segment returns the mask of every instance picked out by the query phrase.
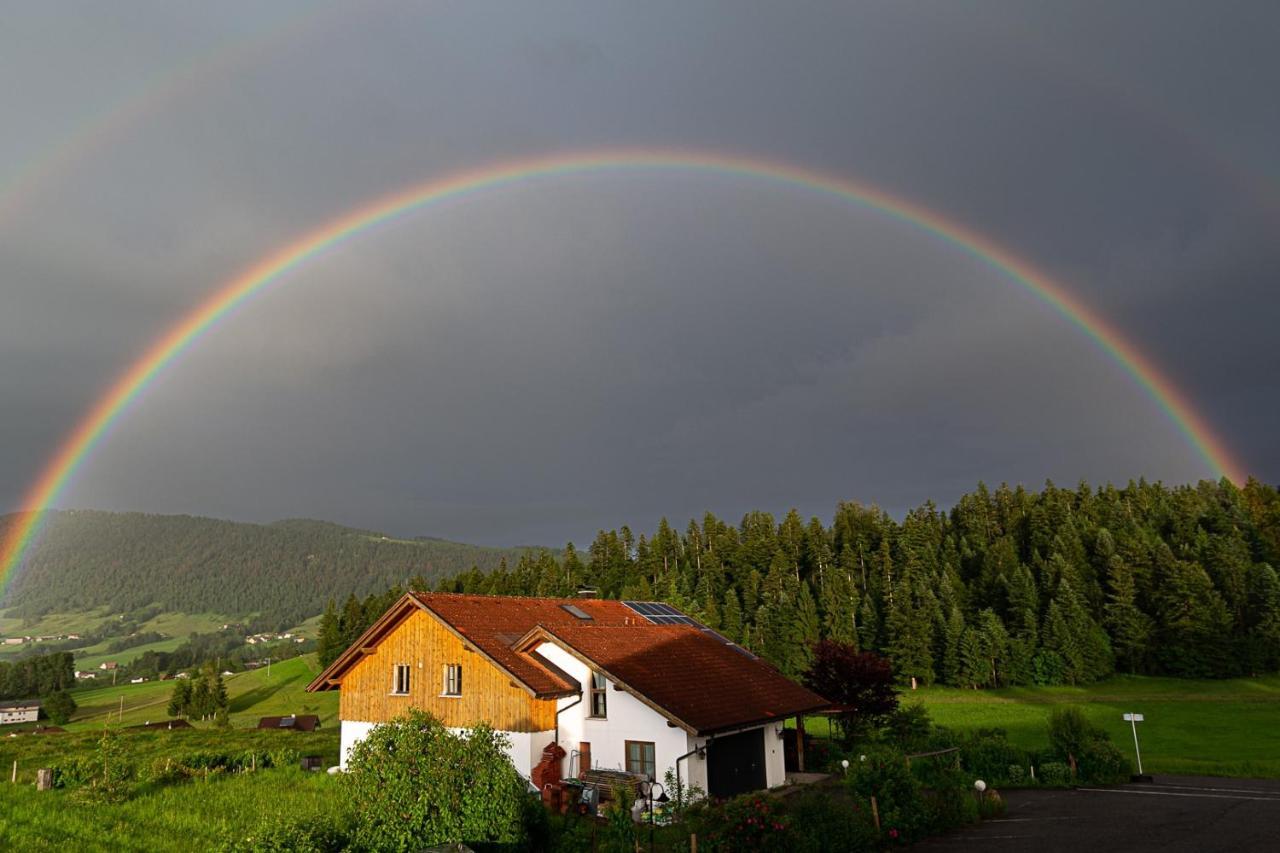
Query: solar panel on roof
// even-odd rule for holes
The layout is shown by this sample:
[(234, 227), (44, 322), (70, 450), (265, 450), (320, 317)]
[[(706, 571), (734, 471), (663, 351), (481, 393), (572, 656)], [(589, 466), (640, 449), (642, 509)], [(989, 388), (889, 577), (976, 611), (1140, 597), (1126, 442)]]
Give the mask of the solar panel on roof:
[(561, 608), (572, 615), (579, 619), (588, 621), (592, 620), (592, 616), (584, 611), (576, 605), (572, 604), (562, 604)]

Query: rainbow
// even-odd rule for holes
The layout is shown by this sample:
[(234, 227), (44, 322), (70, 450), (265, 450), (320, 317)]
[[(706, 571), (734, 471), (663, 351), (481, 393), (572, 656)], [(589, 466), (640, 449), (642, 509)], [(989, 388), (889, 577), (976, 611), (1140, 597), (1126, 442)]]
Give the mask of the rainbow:
[(127, 408), (167, 365), (198, 341), (202, 335), (254, 295), (327, 250), (404, 215), (431, 205), (486, 191), (565, 176), (607, 172), (682, 171), (753, 179), (829, 195), (877, 212), (933, 236), (992, 267), (1040, 299), (1073, 324), (1131, 375), (1135, 382), (1162, 409), (1216, 476), (1244, 483), (1245, 471), (1186, 397), (1139, 349), (1057, 282), (995, 242), (931, 210), (860, 181), (774, 161), (703, 151), (636, 149), (615, 149), (503, 162), (448, 175), (375, 200), (339, 216), (257, 262), (220, 287), (157, 340), (101, 396), (65, 440), (24, 497), (25, 511), (15, 517), (0, 547), (0, 594), (23, 558), (40, 527), (43, 511), (55, 502), (77, 469)]

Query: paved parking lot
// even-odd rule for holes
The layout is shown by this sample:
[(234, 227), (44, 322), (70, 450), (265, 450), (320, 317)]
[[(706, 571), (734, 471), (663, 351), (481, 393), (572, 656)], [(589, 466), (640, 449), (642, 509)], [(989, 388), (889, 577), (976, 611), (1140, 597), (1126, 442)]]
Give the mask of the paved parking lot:
[(1010, 791), (1005, 794), (1008, 809), (1005, 817), (984, 822), (979, 826), (921, 843), (917, 848), (934, 853), (946, 851), (1033, 851), (1037, 853), (1106, 853), (1110, 851), (1159, 851), (1163, 853), (1214, 851), (1280, 851), (1280, 781), (1193, 777), (1157, 776), (1153, 784), (1055, 791)]

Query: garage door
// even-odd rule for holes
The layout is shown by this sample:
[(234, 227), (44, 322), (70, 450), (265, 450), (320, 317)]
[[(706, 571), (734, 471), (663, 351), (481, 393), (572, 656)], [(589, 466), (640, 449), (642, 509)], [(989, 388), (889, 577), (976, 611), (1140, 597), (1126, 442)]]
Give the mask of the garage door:
[(755, 729), (733, 735), (714, 738), (708, 743), (708, 776), (709, 794), (714, 797), (723, 798), (766, 787), (766, 775), (764, 741), (765, 729)]

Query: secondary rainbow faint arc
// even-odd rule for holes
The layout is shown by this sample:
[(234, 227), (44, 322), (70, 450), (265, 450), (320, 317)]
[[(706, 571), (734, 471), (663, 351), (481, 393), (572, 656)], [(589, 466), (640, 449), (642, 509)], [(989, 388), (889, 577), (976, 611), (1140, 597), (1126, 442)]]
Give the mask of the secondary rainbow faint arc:
[(1184, 395), (1138, 348), (1058, 283), (996, 242), (920, 205), (858, 180), (775, 161), (706, 151), (638, 149), (613, 149), (501, 162), (428, 181), (378, 199), (339, 216), (256, 263), (218, 289), (155, 342), (102, 395), (66, 439), (27, 493), (23, 505), (28, 511), (19, 515), (0, 549), (0, 593), (4, 589), (40, 527), (43, 510), (55, 502), (72, 475), (127, 406), (165, 367), (218, 321), (257, 292), (325, 250), (403, 214), (433, 203), (534, 180), (601, 172), (669, 170), (752, 178), (815, 191), (879, 212), (928, 233), (997, 269), (1071, 321), (1118, 363), (1164, 411), (1217, 476), (1244, 483), (1245, 470)]

